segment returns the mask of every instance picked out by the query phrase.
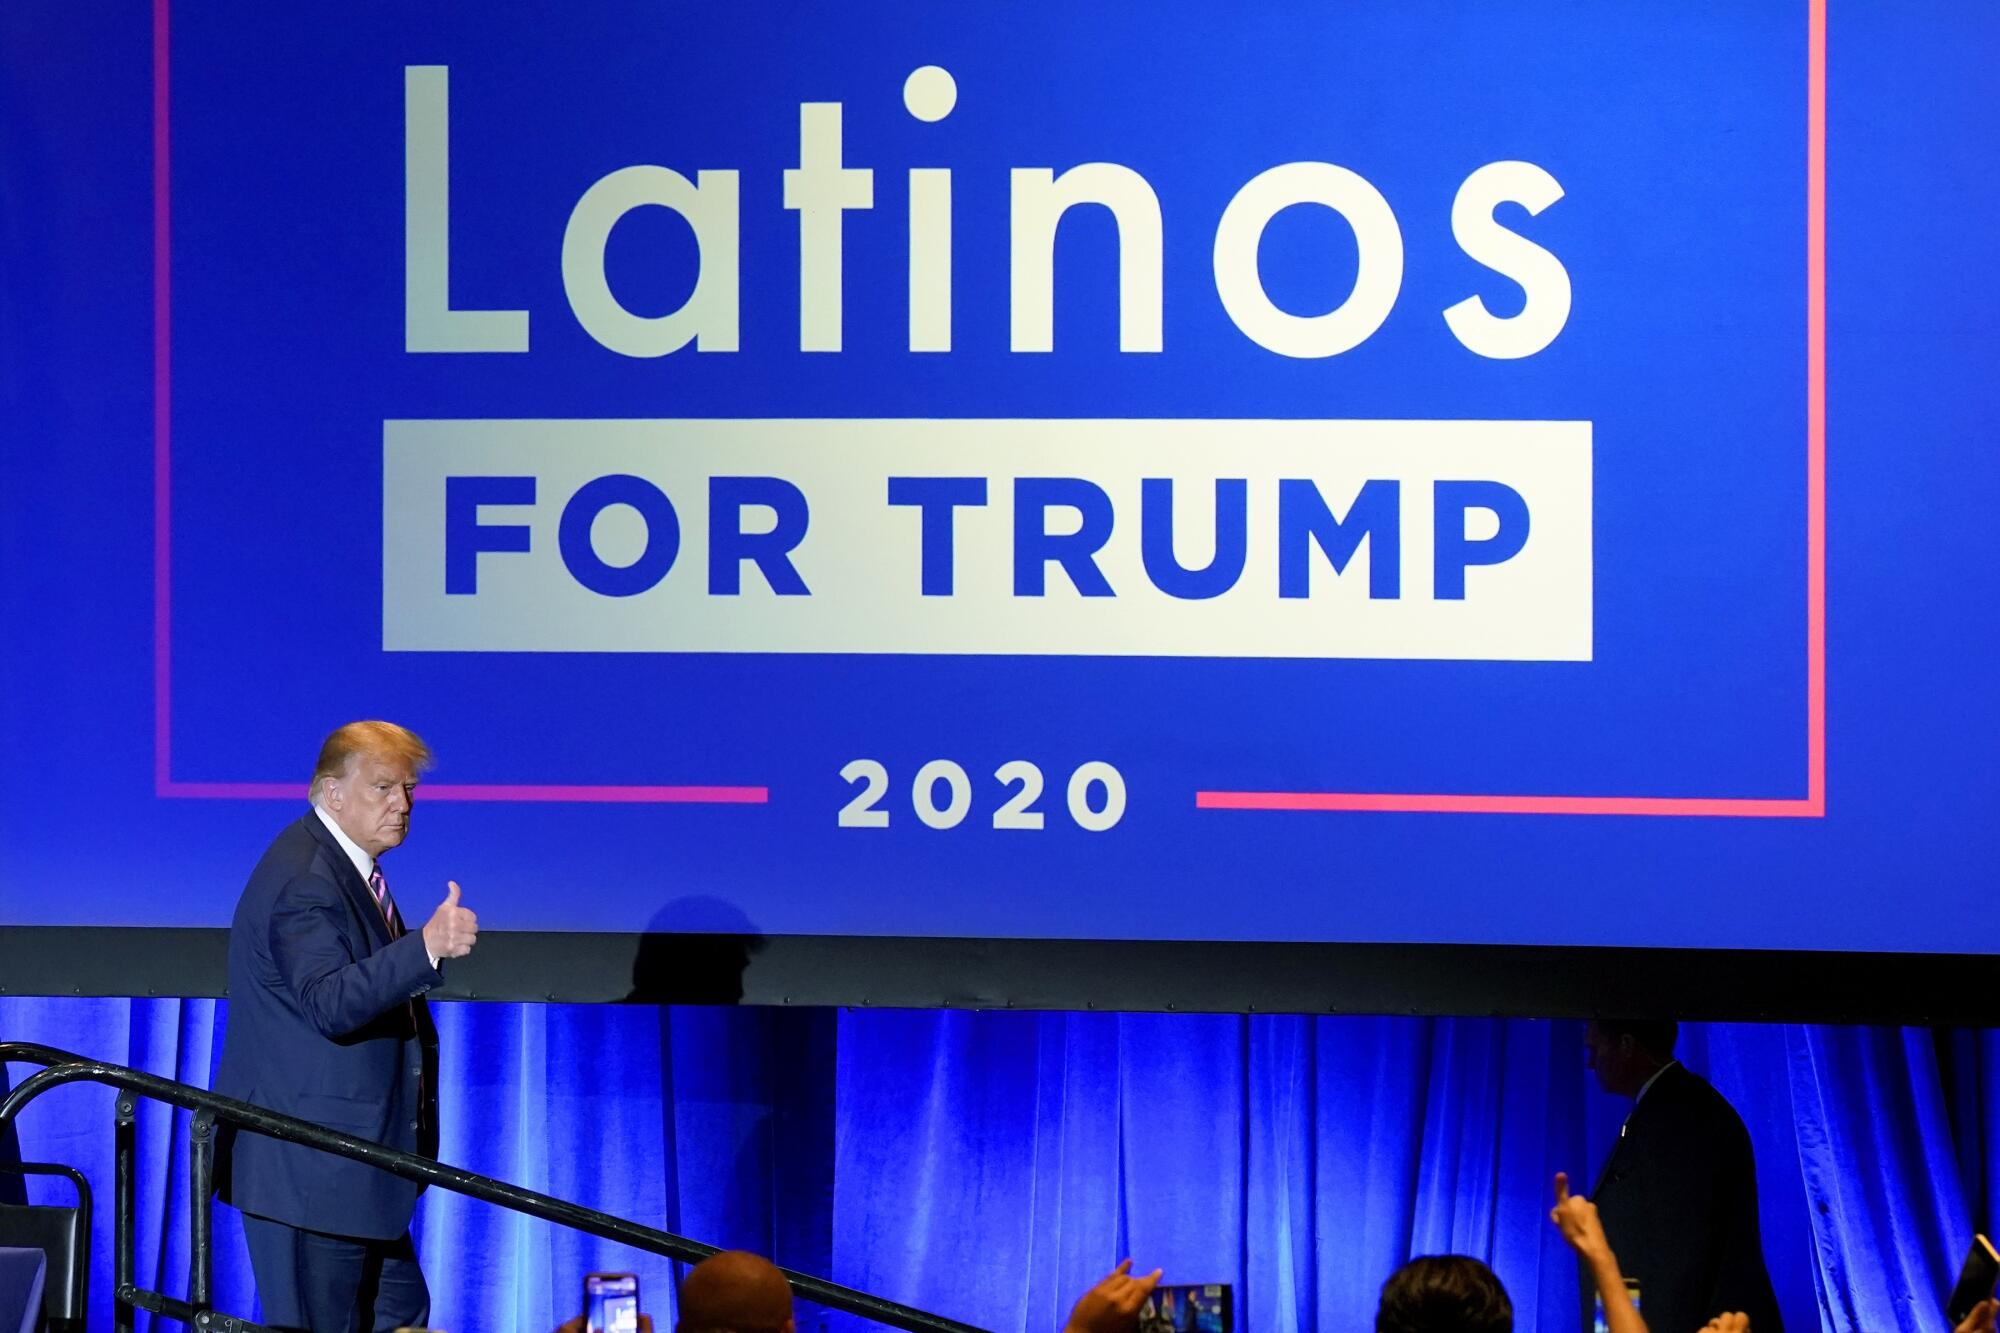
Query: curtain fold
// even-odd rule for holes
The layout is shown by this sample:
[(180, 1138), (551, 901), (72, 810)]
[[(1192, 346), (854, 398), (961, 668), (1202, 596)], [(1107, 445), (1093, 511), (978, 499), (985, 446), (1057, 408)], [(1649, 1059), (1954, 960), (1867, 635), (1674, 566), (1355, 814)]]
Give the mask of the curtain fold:
[[(1798, 1157), (1807, 1199), (1822, 1311), (1834, 1327), (1913, 1333), (1938, 1327), (1937, 1308), (1972, 1234), (1933, 1038), (1914, 1030), (1802, 1028), (1789, 1034)], [(1868, 1096), (1843, 1095), (1866, 1087)]]
[[(442, 1156), (452, 1163), (700, 1239), (772, 1253), (781, 1263), (1006, 1333), (1050, 1333), (1078, 1294), (1126, 1254), (1179, 1280), (1235, 1283), (1240, 1327), (1258, 1333), (1318, 1333), (1369, 1327), (1381, 1281), (1411, 1254), (1457, 1251), (1485, 1258), (1509, 1286), (1520, 1329), (1571, 1333), (1578, 1308), (1575, 1262), (1545, 1219), (1555, 1170), (1588, 1189), (1628, 1106), (1594, 1087), (1576, 1022), (1481, 1019), (441, 1004), (435, 1007), (442, 1043)], [(1940, 1328), (1939, 1303), (1974, 1228), (1992, 1219), (2000, 1169), (1987, 1149), (2000, 1082), (2000, 1033), (1697, 1023), (1683, 1028), (1682, 1057), (1735, 1103), (1754, 1140), (1766, 1256), (1792, 1332), (1893, 1333)], [(545, 1333), (579, 1310), (585, 1272), (635, 1270), (658, 1326), (671, 1325), (674, 1264), (434, 1190), (414, 1222), (439, 1327), (459, 1333)], [(51, 1044), (207, 1085), (227, 1008), (211, 1000), (0, 999), (0, 1037)], [(92, 1326), (109, 1328), (112, 1093), (73, 1085), (35, 1102), (18, 1126), (24, 1156), (78, 1165), (98, 1189)], [(188, 1261), (187, 1116), (141, 1102), (138, 1271), (159, 1290), (184, 1293)], [(250, 1313), (253, 1295), (235, 1213), (215, 1209), (220, 1307)], [(860, 1322), (802, 1306), (801, 1329), (818, 1333)], [(61, 1187), (37, 1181), (35, 1198), (61, 1199)]]

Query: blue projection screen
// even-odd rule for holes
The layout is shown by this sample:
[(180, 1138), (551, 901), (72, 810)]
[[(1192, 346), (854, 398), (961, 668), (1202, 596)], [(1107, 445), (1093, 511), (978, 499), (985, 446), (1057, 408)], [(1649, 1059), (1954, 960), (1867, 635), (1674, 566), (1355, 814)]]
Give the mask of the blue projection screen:
[(26, 4), (0, 14), (0, 241), (6, 444), (0, 890), (14, 925), (223, 926), (263, 844), (298, 811), (319, 738), (350, 717), (392, 717), (438, 753), (391, 876), (413, 915), (455, 877), (488, 930), (1956, 951), (1995, 883), (1995, 387), (1996, 9), (1945, 4), (1466, 4), (282, 6), (158, 1), (153, 7)]

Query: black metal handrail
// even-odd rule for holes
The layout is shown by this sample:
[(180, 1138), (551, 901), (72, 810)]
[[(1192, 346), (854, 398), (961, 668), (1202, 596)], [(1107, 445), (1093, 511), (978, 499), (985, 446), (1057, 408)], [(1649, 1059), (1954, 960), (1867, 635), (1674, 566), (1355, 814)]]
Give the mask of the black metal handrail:
[[(275, 1138), (366, 1163), (391, 1173), (672, 1259), (693, 1263), (717, 1252), (716, 1247), (336, 1131), (184, 1083), (34, 1043), (0, 1042), (0, 1061), (44, 1065), (0, 1101), (0, 1130), (26, 1105), (51, 1088), (73, 1082), (95, 1082), (190, 1111), (192, 1222), (189, 1299), (184, 1302), (136, 1287), (135, 1277), (136, 1107), (130, 1095), (121, 1096), (117, 1104), (115, 1187), (117, 1329), (131, 1333), (134, 1308), (144, 1308), (217, 1333), (254, 1333), (260, 1326), (212, 1310), (211, 1190), (215, 1124), (220, 1121)], [(913, 1333), (985, 1333), (980, 1329), (799, 1272), (783, 1270), (798, 1297)]]

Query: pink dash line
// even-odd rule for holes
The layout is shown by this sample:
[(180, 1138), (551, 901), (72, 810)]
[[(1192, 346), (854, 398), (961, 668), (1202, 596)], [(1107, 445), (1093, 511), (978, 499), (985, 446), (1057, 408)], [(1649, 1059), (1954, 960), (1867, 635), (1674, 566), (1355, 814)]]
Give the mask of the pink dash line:
[[(546, 802), (648, 804), (769, 804), (769, 789), (762, 786), (564, 785), (450, 784), (428, 782), (419, 789), (421, 802)], [(158, 793), (165, 798), (305, 801), (304, 785), (295, 783), (217, 782), (168, 782)]]
[(1197, 809), (1326, 812), (1470, 813), (1494, 814), (1719, 817), (1813, 817), (1823, 814), (1822, 806), (1810, 799), (1768, 798), (1685, 798), (1379, 793), (1197, 791)]
[(1823, 814), (1826, 797), (1826, 691), (1825, 370), (1826, 0), (1812, 0), (1809, 23), (1807, 186), (1807, 526), (1808, 786), (1814, 814)]

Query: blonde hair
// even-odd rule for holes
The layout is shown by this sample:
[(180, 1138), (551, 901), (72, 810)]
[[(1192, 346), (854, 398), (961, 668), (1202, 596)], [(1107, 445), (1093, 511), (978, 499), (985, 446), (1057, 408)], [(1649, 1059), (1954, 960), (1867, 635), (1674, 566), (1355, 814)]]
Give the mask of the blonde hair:
[(348, 723), (336, 729), (323, 741), (309, 789), (309, 799), (318, 802), (327, 781), (344, 777), (356, 757), (363, 755), (406, 764), (415, 773), (421, 773), (431, 765), (433, 757), (429, 748), (415, 733), (395, 723), (377, 720), (362, 720)]

